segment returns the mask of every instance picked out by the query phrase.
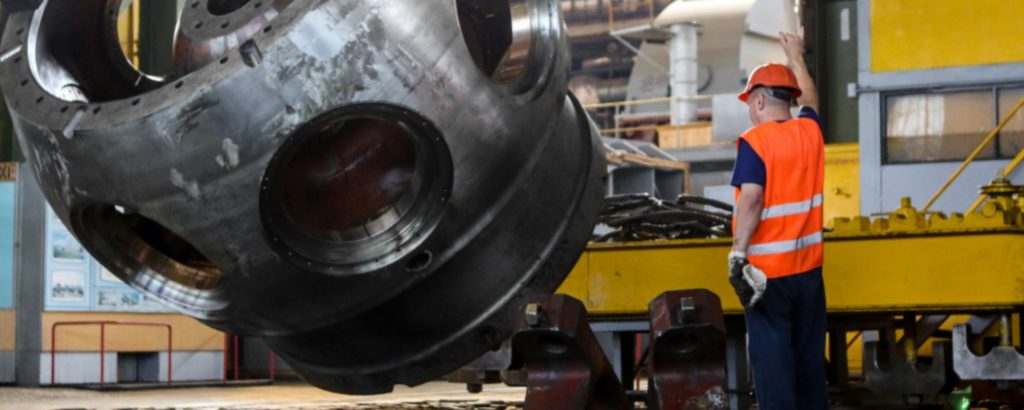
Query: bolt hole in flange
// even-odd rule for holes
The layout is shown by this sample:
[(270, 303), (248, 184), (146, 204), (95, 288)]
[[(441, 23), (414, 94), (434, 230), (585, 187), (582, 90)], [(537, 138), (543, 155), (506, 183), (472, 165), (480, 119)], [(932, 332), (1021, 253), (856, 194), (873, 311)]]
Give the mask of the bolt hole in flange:
[(430, 265), (432, 261), (433, 255), (430, 251), (425, 251), (418, 254), (408, 261), (407, 266), (407, 270), (410, 272), (417, 272), (421, 271), (425, 269)]
[(532, 24), (527, 0), (456, 0), (460, 26), (468, 48), (475, 63), (483, 73), (498, 83), (510, 83), (520, 77), (526, 70), (532, 46)]
[(219, 266), (187, 240), (167, 227), (139, 213), (127, 211), (123, 207), (108, 205), (90, 205), (77, 207), (72, 213), (72, 224), (81, 235), (80, 239), (101, 262), (127, 282), (154, 292), (173, 303), (194, 308), (209, 308), (219, 303), (211, 294), (221, 284), (222, 272)]

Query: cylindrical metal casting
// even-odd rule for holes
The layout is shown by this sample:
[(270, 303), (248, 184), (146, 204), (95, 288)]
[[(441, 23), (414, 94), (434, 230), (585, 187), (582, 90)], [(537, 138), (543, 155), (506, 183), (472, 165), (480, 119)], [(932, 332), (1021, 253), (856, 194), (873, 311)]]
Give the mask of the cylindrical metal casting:
[(354, 0), (189, 0), (180, 13), (172, 76), (141, 73), (120, 50), (116, 20), (121, 0), (47, 0), (35, 7), (11, 12), (0, 42), (0, 80), (22, 148), (55, 213), (100, 262), (131, 286), (221, 330), (261, 336), (302, 375), (317, 386), (340, 392), (375, 393), (432, 380), (495, 347), (509, 334), (519, 302), (555, 289), (575, 263), (589, 237), (603, 194), (603, 153), (597, 134), (579, 103), (566, 92), (570, 62), (559, 0), (358, 1)]

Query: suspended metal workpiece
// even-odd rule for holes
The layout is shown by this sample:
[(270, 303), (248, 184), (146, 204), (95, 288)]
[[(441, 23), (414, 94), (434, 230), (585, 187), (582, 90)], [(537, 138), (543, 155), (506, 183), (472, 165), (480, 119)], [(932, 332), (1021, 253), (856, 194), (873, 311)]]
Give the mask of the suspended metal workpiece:
[(14, 2), (0, 42), (0, 82), (23, 150), (53, 210), (97, 260), (131, 286), (223, 331), (265, 337), (272, 348), (313, 385), (339, 392), (376, 393), (433, 380), (498, 346), (509, 334), (524, 301), (552, 292), (576, 262), (590, 235), (603, 197), (603, 154), (596, 133), (580, 104), (567, 91), (570, 61), (559, 1), (191, 0), (185, 3), (177, 28), (173, 68), (160, 76), (138, 71), (120, 49), (116, 24), (120, 0)]

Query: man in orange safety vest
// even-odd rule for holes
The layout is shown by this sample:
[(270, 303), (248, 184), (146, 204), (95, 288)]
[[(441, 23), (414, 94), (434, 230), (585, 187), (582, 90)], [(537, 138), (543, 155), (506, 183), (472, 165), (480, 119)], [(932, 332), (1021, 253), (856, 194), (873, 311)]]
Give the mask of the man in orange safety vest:
[[(759, 409), (827, 409), (825, 362), (826, 307), (822, 275), (823, 253), (822, 211), (824, 170), (824, 140), (819, 116), (817, 92), (803, 58), (803, 40), (795, 34), (781, 32), (781, 40), (790, 65), (766, 64), (754, 70), (740, 99), (748, 105), (749, 116), (755, 126), (740, 136), (732, 184), (736, 189), (733, 248), (729, 256), (730, 280), (746, 309), (750, 361), (754, 370), (755, 388)], [(791, 107), (795, 101), (802, 105), (797, 118), (792, 118)]]

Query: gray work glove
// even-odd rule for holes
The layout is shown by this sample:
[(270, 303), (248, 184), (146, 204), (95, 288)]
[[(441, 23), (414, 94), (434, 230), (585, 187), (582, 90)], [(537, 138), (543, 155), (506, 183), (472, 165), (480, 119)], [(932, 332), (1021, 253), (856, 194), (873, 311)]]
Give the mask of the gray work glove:
[(729, 255), (729, 267), (730, 273), (729, 280), (741, 302), (744, 307), (749, 308), (754, 308), (763, 297), (766, 289), (767, 281), (767, 277), (760, 269), (749, 263), (745, 253), (733, 251)]

